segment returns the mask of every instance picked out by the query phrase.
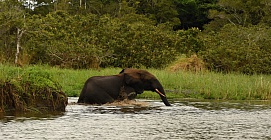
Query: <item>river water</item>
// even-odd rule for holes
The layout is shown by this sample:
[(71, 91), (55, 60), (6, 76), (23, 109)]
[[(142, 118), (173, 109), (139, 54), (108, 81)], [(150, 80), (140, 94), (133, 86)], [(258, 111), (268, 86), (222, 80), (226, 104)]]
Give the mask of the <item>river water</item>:
[(94, 139), (103, 140), (107, 139), (114, 140), (141, 140), (180, 139), (213, 139), (217, 140), (224, 139), (261, 139), (271, 140), (271, 103), (266, 101), (250, 102), (210, 101), (185, 100), (171, 101), (172, 107), (166, 107), (161, 101), (145, 100), (138, 100), (132, 103), (114, 104), (100, 106), (86, 105), (81, 105), (75, 104), (78, 98), (69, 98), (70, 103), (67, 107), (65, 113), (55, 114), (46, 114), (35, 116), (23, 115), (11, 116), (2, 116), (0, 120), (0, 139), (66, 139), (78, 140), (89, 139)]

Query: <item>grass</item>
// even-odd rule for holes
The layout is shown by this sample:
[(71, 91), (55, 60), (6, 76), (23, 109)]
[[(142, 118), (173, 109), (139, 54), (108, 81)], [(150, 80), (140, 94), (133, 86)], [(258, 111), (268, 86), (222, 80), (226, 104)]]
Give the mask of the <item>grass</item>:
[(163, 71), (157, 73), (157, 78), (158, 76), (166, 89), (174, 89), (178, 93), (182, 93), (183, 97), (194, 98), (210, 99), (245, 100), (266, 100), (271, 99), (271, 86), (270, 82), (271, 80), (271, 76), (263, 75), (250, 75), (252, 76), (241, 74), (226, 74), (211, 72), (196, 73), (188, 72), (183, 72), (171, 73)]
[[(171, 72), (166, 70), (148, 69), (148, 71), (156, 76), (164, 87), (168, 98), (188, 98), (205, 99), (228, 100), (271, 100), (271, 76), (267, 75), (248, 75), (232, 73), (228, 74), (219, 73), (211, 72), (197, 72), (199, 73), (191, 72)], [(97, 70), (80, 70), (62, 69), (54, 67), (44, 66), (29, 66), (21, 68), (5, 65), (0, 65), (0, 79), (4, 79), (8, 76), (13, 75), (17, 75), (22, 72), (26, 69), (30, 67), (36, 69), (41, 69), (51, 74), (54, 81), (58, 82), (62, 86), (62, 90), (69, 96), (79, 96), (84, 83), (89, 77), (97, 75), (111, 75), (118, 74), (121, 70), (121, 68), (109, 68)], [(160, 98), (156, 93), (145, 91), (144, 93), (138, 96), (138, 98)]]
[(44, 67), (28, 67), (23, 69), (18, 67), (14, 67), (5, 65), (0, 65), (0, 113), (9, 111), (16, 112), (32, 112), (55, 111), (64, 111), (67, 104), (68, 98), (63, 92), (60, 85), (56, 82), (54, 80), (51, 73), (46, 71)]

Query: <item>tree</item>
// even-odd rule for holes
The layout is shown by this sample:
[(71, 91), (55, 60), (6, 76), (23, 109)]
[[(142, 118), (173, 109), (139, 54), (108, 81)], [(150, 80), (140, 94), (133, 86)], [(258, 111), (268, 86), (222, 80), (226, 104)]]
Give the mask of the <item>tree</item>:
[(271, 69), (270, 67), (271, 63), (271, 41), (270, 39), (271, 31), (269, 27), (264, 25), (255, 25), (247, 27), (244, 27), (240, 25), (227, 24), (217, 33), (210, 33), (204, 36), (204, 41), (206, 49), (200, 52), (205, 61), (208, 67), (213, 70), (227, 72), (240, 72), (248, 74), (260, 73), (271, 74)]
[(178, 18), (180, 19), (181, 23), (182, 24), (174, 28), (176, 28), (177, 29), (187, 29), (193, 27), (198, 27), (199, 29), (203, 29), (203, 26), (211, 21), (212, 20), (208, 18), (208, 11), (211, 9), (215, 9), (216, 7), (216, 2), (219, 0), (175, 0), (176, 8), (178, 12)]
[(1, 59), (5, 59), (3, 61), (11, 62), (14, 59), (16, 64), (19, 64), (19, 58), (21, 47), (21, 40), (22, 36), (25, 32), (25, 19), (26, 15), (20, 3), (16, 1), (9, 0), (5, 0), (0, 2), (0, 43), (1, 55)]
[(70, 15), (66, 12), (62, 11), (57, 11), (49, 14), (44, 17), (36, 15), (32, 16), (32, 17), (28, 23), (33, 26), (29, 26), (29, 30), (23, 39), (25, 48), (29, 55), (29, 63), (34, 64), (40, 63), (44, 64), (55, 65), (62, 67), (79, 69), (77, 68), (83, 68), (98, 67), (95, 65), (99, 65), (98, 57), (100, 52), (99, 51), (100, 45), (95, 43), (99, 41), (99, 38), (95, 37), (96, 33), (94, 33), (98, 30), (99, 18), (95, 15), (91, 14), (85, 15)]
[(34, 9), (33, 10), (31, 9), (26, 9), (29, 14), (34, 15), (34, 14), (36, 15), (40, 15), (45, 16), (51, 12), (55, 11), (56, 10), (55, 5), (56, 7), (56, 1), (50, 0), (36, 0), (37, 4), (36, 4)]
[(209, 18), (214, 20), (209, 24), (206, 27), (207, 30), (213, 30), (217, 31), (226, 24), (231, 23), (229, 24), (240, 25), (246, 27), (247, 27), (251, 25), (256, 25), (260, 23), (264, 20), (268, 22), (265, 17), (270, 15), (270, 7), (268, 1), (264, 0), (220, 0), (217, 4), (218, 8), (214, 9), (210, 9), (209, 14)]
[(156, 21), (157, 24), (166, 23), (170, 23), (168, 24), (172, 27), (180, 24), (180, 21), (177, 16), (178, 16), (178, 11), (177, 13), (176, 7), (173, 0), (138, 0), (140, 1), (135, 1), (133, 2), (137, 4), (133, 4), (136, 5), (136, 13), (145, 15), (149, 18), (155, 21)]
[(136, 14), (127, 14), (120, 18), (116, 18), (112, 19), (103, 27), (105, 40), (107, 40), (107, 45), (112, 52), (112, 57), (108, 57), (108, 59), (102, 63), (105, 67), (107, 65), (117, 67), (147, 67), (158, 68), (165, 67), (177, 57), (180, 53), (181, 47), (181, 43), (180, 36), (176, 33), (171, 30), (166, 30), (161, 26), (156, 26), (155, 22), (142, 15)]

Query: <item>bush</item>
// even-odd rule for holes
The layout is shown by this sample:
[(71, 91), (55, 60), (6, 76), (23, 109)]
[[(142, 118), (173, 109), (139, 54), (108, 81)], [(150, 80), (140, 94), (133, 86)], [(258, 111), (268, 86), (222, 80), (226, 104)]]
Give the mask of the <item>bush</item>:
[(24, 52), (30, 57), (28, 59), (30, 64), (37, 64), (39, 63), (68, 68), (76, 68), (74, 69), (87, 68), (110, 67), (150, 67), (157, 68), (164, 67), (175, 59), (180, 52), (181, 45), (181, 37), (176, 32), (165, 29), (167, 23), (157, 25), (151, 20), (142, 15), (134, 14), (127, 14), (117, 18), (109, 15), (97, 16), (92, 14), (82, 15), (69, 15), (65, 12), (61, 11), (57, 11), (49, 14), (45, 17), (32, 16), (32, 18), (28, 23), (33, 25), (29, 26), (28, 30), (23, 39), (22, 44), (25, 48)]
[(99, 38), (96, 36), (99, 31), (98, 24), (100, 19), (95, 15), (91, 14), (87, 15), (69, 15), (65, 12), (61, 11), (57, 11), (49, 14), (45, 17), (32, 16), (32, 19), (28, 22), (33, 26), (29, 26), (28, 33), (24, 36), (23, 45), (26, 49), (26, 53), (29, 54), (30, 60), (29, 58), (30, 64), (38, 64), (40, 63), (69, 68), (84, 68), (97, 67), (98, 63), (98, 56), (102, 53), (98, 50), (102, 48), (99, 43)]
[(104, 67), (108, 66), (121, 67), (142, 67), (150, 68), (148, 67), (159, 68), (164, 67), (171, 62), (176, 59), (176, 57), (179, 53), (179, 48), (181, 44), (180, 37), (174, 32), (166, 30), (160, 26), (155, 26), (153, 22), (147, 18), (141, 15), (133, 14), (128, 15), (121, 17), (123, 18), (114, 19), (111, 21), (105, 30), (108, 31), (110, 37), (108, 42), (110, 49), (113, 52), (112, 57), (108, 58), (103, 64)]
[(213, 70), (227, 72), (235, 71), (236, 72), (240, 72), (248, 74), (258, 73), (271, 74), (271, 59), (270, 55), (271, 51), (271, 41), (270, 37), (271, 33), (271, 29), (264, 26), (259, 26), (244, 27), (228, 24), (222, 28), (220, 32), (216, 33), (212, 33), (204, 37), (205, 41), (204, 39), (206, 50), (201, 52), (201, 54), (205, 61), (208, 68)]
[(178, 32), (178, 36), (179, 34), (181, 41), (180, 39), (181, 45), (181, 51), (179, 52), (186, 54), (188, 56), (192, 56), (190, 55), (196, 54), (203, 49), (203, 42), (201, 38), (198, 36), (201, 34), (201, 30), (200, 30), (197, 28), (190, 28), (192, 29), (183, 30), (179, 30)]

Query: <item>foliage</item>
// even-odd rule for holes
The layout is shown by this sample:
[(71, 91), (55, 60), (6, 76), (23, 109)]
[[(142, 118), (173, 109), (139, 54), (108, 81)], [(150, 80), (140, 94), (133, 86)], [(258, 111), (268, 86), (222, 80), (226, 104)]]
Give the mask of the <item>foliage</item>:
[(0, 100), (2, 104), (0, 104), (0, 112), (3, 112), (12, 110), (21, 112), (30, 111), (64, 111), (67, 104), (67, 96), (61, 91), (61, 87), (57, 82), (52, 79), (51, 74), (45, 71), (41, 68), (36, 66), (36, 67), (21, 68), (3, 65), (1, 65), (0, 69), (1, 73), (0, 78)]
[[(244, 27), (232, 25), (229, 24), (223, 27), (219, 33), (215, 34), (210, 33), (210, 34), (204, 37), (205, 41), (206, 51), (202, 51), (202, 55), (207, 64), (210, 69), (215, 70), (227, 72), (233, 71), (251, 74), (256, 73), (260, 73), (271, 74), (271, 69), (270, 67), (271, 63), (270, 50), (271, 42), (270, 38), (271, 32), (270, 28), (263, 26), (256, 26)], [(223, 38), (223, 40), (220, 39)]]
[(214, 20), (209, 23), (209, 25), (205, 26), (205, 29), (209, 30), (213, 30), (217, 31), (226, 24), (230, 23), (235, 25), (239, 25), (247, 27), (251, 25), (256, 25), (260, 23), (269, 23), (270, 15), (270, 2), (265, 0), (233, 0), (235, 1), (229, 0), (219, 0), (217, 4), (217, 8), (209, 10), (209, 18)]
[(46, 16), (47, 17), (32, 16), (31, 21), (27, 22), (33, 26), (29, 26), (27, 34), (24, 37), (23, 43), (26, 49), (27, 54), (31, 54), (28, 59), (30, 64), (35, 64), (39, 62), (51, 65), (57, 65), (61, 67), (72, 68), (93, 68), (101, 66), (105, 67), (109, 66), (120, 67), (153, 67), (157, 68), (165, 66), (177, 57), (181, 44), (178, 34), (171, 31), (167, 30), (162, 26), (155, 26), (153, 21), (150, 20), (144, 16), (136, 14), (127, 14), (119, 18), (114, 18), (109, 15), (106, 15), (99, 17), (93, 14), (83, 15), (69, 15), (65, 12), (61, 11), (57, 11)]
[[(110, 45), (110, 50), (113, 50), (113, 57), (107, 61), (107, 65), (111, 66), (120, 67), (150, 67), (159, 68), (164, 67), (177, 57), (180, 47), (179, 49), (181, 43), (178, 35), (175, 33), (169, 31), (165, 31), (164, 27), (158, 26), (154, 26), (152, 21), (145, 17), (140, 15), (134, 14), (130, 14), (121, 18), (115, 19), (110, 22), (110, 27), (109, 25), (105, 26), (110, 28), (106, 29), (109, 34), (110, 38), (108, 42)], [(115, 35), (111, 37), (110, 35)]]
[[(16, 49), (17, 33), (18, 29), (22, 29), (24, 26), (24, 18), (25, 12), (21, 7), (19, 2), (18, 1), (6, 0), (0, 2), (0, 49), (0, 61), (3, 62), (10, 62), (10, 61), (14, 62), (15, 51)], [(1, 53), (1, 52), (5, 52), (6, 53)]]
[(199, 58), (203, 58), (209, 69), (227, 72), (232, 71), (236, 71), (246, 73), (270, 73), (269, 62), (270, 43), (268, 37), (271, 18), (270, 2), (265, 0), (158, 0), (82, 0), (78, 1), (74, 0), (63, 0), (51, 2), (47, 0), (43, 1), (38, 0), (34, 10), (22, 7), (22, 3), (10, 0), (0, 1), (0, 63), (14, 63), (16, 52), (19, 52), (19, 66), (30, 64), (46, 64), (63, 68), (72, 68), (77, 69), (107, 67), (132, 67), (163, 68), (172, 63), (179, 57), (183, 55), (189, 58), (192, 55), (196, 54)]
[(200, 30), (197, 28), (190, 28), (192, 29), (184, 30), (179, 30), (178, 33), (181, 38), (181, 40), (182, 44), (181, 44), (183, 52), (188, 56), (195, 54), (196, 54), (200, 51), (204, 49), (204, 47), (203, 40), (198, 36), (201, 34), (201, 30)]
[(57, 65), (62, 67), (83, 68), (96, 67), (94, 66), (97, 61), (98, 50), (99, 44), (95, 44), (98, 40), (95, 33), (100, 29), (96, 27), (99, 23), (98, 24), (98, 19), (95, 15), (79, 16), (81, 15), (69, 16), (66, 12), (60, 11), (54, 12), (56, 13), (49, 14), (45, 17), (32, 16), (32, 22), (28, 22), (34, 26), (30, 26), (28, 33), (25, 37), (23, 42), (26, 47), (29, 55), (31, 53), (30, 63), (35, 64), (39, 62), (52, 65)]
[(219, 0), (174, 0), (175, 3), (177, 8), (176, 8), (178, 13), (178, 17), (182, 23), (175, 27), (177, 29), (188, 29), (192, 27), (196, 27), (200, 29), (202, 29), (203, 26), (211, 21), (212, 20), (208, 18), (208, 11), (214, 9), (218, 8), (217, 7), (216, 2)]
[(218, 4), (218, 8), (209, 10), (209, 18), (214, 19), (207, 25), (205, 25), (205, 30), (204, 30), (202, 39), (205, 44), (205, 48), (201, 50), (201, 54), (209, 69), (226, 72), (232, 71), (245, 73), (249, 74), (256, 73), (264, 73), (268, 74), (271, 72), (270, 69), (270, 40), (268, 36), (270, 36), (270, 25), (268, 20), (270, 16), (270, 5), (268, 1), (262, 0), (238, 0), (234, 1), (228, 0), (219, 0)]
[(155, 21), (156, 21), (157, 24), (164, 23), (170, 23), (171, 27), (175, 26), (173, 25), (178, 25), (180, 24), (180, 20), (177, 18), (178, 14), (176, 7), (173, 0), (158, 0), (160, 1), (152, 0), (139, 0), (141, 1), (136, 1), (134, 2), (138, 2), (136, 9), (136, 12), (139, 14), (143, 14), (147, 16), (149, 18)]

